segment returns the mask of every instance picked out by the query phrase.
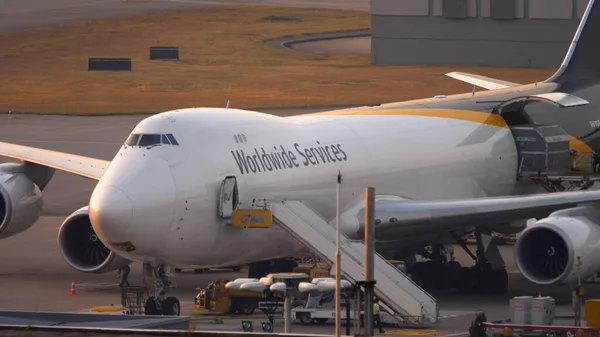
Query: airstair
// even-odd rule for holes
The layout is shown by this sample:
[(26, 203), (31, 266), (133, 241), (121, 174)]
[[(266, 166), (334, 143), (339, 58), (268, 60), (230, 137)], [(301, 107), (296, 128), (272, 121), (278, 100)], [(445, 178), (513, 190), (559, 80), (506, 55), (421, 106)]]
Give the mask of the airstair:
[[(375, 252), (374, 262), (375, 294), (383, 308), (398, 319), (399, 323), (409, 325), (426, 325), (438, 322), (438, 310), (436, 300), (404, 274)], [(273, 221), (310, 249), (323, 260), (333, 265), (336, 247), (336, 230), (316, 212), (300, 201), (285, 201), (280, 203), (273, 203), (269, 205), (273, 215)], [(365, 247), (363, 242), (350, 240), (340, 233), (340, 250), (341, 258), (340, 271), (343, 277), (354, 283), (364, 280)]]

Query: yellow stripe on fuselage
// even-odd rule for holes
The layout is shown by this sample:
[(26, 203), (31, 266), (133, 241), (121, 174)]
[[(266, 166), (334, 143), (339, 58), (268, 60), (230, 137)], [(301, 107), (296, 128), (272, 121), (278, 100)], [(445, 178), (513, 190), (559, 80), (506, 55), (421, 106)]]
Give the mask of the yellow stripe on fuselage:
[[(338, 110), (313, 113), (298, 115), (292, 117), (327, 116), (347, 116), (351, 115), (360, 116), (394, 115), (417, 116), (421, 116), (445, 118), (461, 120), (499, 127), (504, 128), (509, 128), (502, 116), (498, 114), (494, 114), (480, 111), (451, 109), (430, 109), (424, 108), (422, 109), (376, 109)], [(590, 146), (570, 134), (570, 148), (578, 152), (578, 156), (584, 153), (589, 153), (593, 152)]]
[(436, 117), (454, 119), (469, 121), (503, 128), (508, 127), (505, 121), (500, 115), (478, 111), (466, 110), (444, 109), (376, 109), (374, 110), (344, 110), (330, 111), (306, 114), (296, 116), (294, 117), (307, 116), (334, 116), (353, 115), (364, 116), (387, 115), (425, 116), (430, 117)]

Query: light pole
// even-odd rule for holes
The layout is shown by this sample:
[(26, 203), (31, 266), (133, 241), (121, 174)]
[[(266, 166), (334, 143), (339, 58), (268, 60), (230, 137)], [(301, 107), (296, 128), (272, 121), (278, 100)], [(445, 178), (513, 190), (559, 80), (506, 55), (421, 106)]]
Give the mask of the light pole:
[(338, 337), (340, 336), (340, 326), (341, 322), (340, 311), (340, 298), (341, 294), (340, 289), (340, 265), (341, 261), (340, 250), (340, 230), (339, 226), (340, 206), (340, 187), (342, 179), (341, 172), (338, 172), (337, 180), (336, 197), (336, 242), (335, 265), (335, 331), (335, 336)]
[(365, 239), (364, 237), (365, 255), (364, 271), (365, 279), (364, 284), (365, 302), (364, 300), (365, 306), (364, 310), (365, 314), (364, 320), (365, 334), (367, 336), (373, 336), (373, 313), (374, 287), (375, 283), (374, 274), (374, 253), (375, 249), (374, 245), (375, 235), (374, 226), (375, 204), (375, 190), (372, 186), (365, 189)]

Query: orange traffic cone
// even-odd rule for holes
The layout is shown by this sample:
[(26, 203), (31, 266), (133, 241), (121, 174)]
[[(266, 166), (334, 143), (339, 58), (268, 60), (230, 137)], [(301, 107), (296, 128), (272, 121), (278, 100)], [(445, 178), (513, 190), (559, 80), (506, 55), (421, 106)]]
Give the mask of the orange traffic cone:
[(77, 295), (75, 287), (75, 283), (74, 280), (72, 280), (70, 292), (70, 295)]
[(538, 292), (538, 297), (540, 297), (541, 299), (542, 295), (541, 292)]

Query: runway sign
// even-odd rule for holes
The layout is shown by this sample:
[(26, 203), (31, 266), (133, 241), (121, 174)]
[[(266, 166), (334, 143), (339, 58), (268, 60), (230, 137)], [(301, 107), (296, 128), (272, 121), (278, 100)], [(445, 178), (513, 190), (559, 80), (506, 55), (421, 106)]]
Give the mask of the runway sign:
[(272, 226), (272, 212), (269, 210), (234, 210), (232, 216), (232, 225), (239, 227), (264, 228), (268, 228)]
[(132, 63), (131, 58), (88, 58), (88, 71), (132, 71)]
[(150, 60), (179, 60), (179, 47), (173, 46), (150, 46)]

